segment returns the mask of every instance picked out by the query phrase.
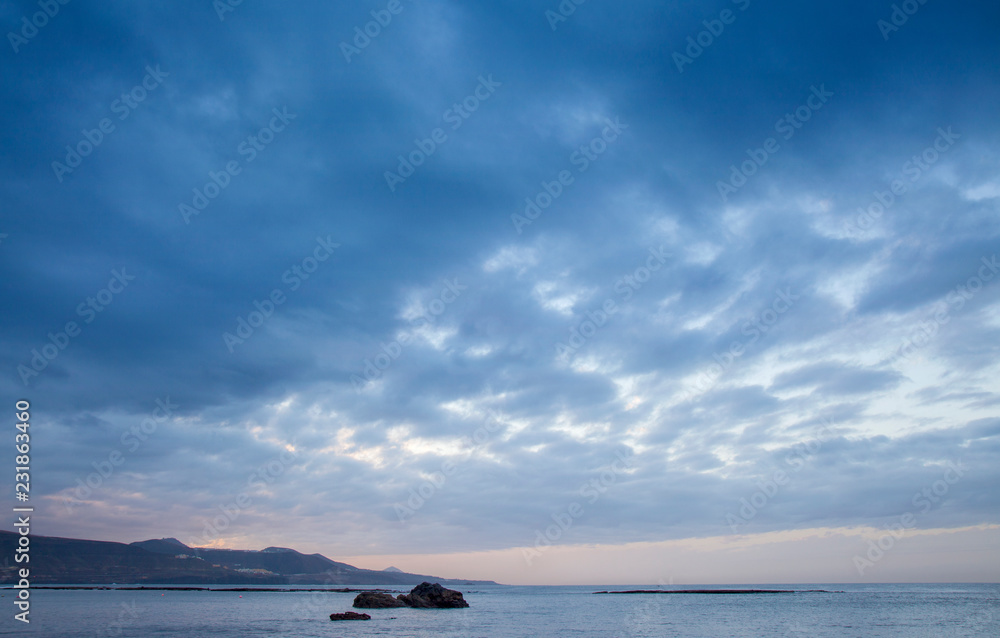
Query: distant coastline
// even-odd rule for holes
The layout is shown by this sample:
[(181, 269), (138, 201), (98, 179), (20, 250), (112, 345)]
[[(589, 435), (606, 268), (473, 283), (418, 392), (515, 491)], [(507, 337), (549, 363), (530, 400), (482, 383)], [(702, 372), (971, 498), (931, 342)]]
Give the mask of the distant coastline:
[[(388, 586), (409, 589), (422, 582), (438, 582), (447, 586), (497, 585), (492, 581), (445, 578), (432, 575), (406, 573), (392, 566), (380, 571), (360, 568), (330, 559), (317, 553), (307, 555), (290, 548), (268, 547), (261, 550), (245, 550), (191, 547), (173, 538), (167, 538), (125, 543), (38, 536), (31, 536), (32, 589), (43, 586), (122, 587), (159, 587), (196, 588), (206, 586), (258, 586), (276, 588), (283, 586), (310, 585), (327, 587)], [(12, 557), (18, 542), (18, 534), (0, 529), (0, 553)], [(18, 582), (16, 566), (0, 566), (0, 585), (10, 585)]]
[[(407, 590), (364, 587), (291, 587), (247, 586), (235, 587), (222, 585), (216, 586), (172, 585), (60, 584), (32, 586), (32, 589), (43, 590), (84, 591), (106, 590), (113, 591), (163, 591), (186, 592), (273, 593), (360, 593), (364, 592), (397, 593), (405, 593)], [(647, 589), (635, 590), (606, 590), (590, 592), (595, 595), (759, 595), (820, 593), (827, 594), (843, 594), (843, 590), (810, 589), (806, 590), (782, 589), (755, 589), (719, 588), (717, 589), (705, 589), (651, 590)], [(15, 585), (0, 585), (0, 590), (16, 589)]]

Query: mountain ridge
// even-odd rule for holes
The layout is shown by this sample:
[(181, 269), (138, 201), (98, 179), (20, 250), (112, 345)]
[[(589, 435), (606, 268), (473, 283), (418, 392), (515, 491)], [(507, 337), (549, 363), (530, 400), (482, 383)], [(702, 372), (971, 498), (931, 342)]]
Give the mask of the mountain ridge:
[[(455, 585), (491, 584), (495, 582), (452, 579), (395, 571), (368, 570), (332, 560), (318, 553), (307, 555), (290, 548), (270, 547), (260, 550), (248, 550), (190, 547), (174, 538), (165, 538), (125, 543), (32, 535), (31, 540), (31, 583), (36, 584), (203, 584), (266, 585), (287, 584), (318, 585), (387, 585), (410, 586), (426, 581)], [(0, 529), (0, 552), (8, 556), (13, 555), (20, 535)], [(0, 566), (0, 584), (17, 583), (17, 565)]]

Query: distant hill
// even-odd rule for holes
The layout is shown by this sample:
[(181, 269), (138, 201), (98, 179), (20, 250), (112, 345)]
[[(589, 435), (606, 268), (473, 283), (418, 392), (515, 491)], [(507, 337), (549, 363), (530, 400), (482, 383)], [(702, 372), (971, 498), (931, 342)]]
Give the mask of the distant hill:
[[(271, 585), (279, 584), (412, 586), (424, 581), (439, 582), (443, 584), (494, 584), (490, 581), (451, 580), (427, 575), (409, 574), (393, 568), (381, 571), (361, 569), (328, 559), (320, 554), (305, 555), (293, 549), (273, 547), (258, 551), (190, 547), (173, 538), (147, 540), (129, 544), (38, 536), (31, 536), (31, 583), (36, 584), (248, 584)], [(0, 530), (0, 553), (5, 556), (14, 556), (18, 537), (16, 533)], [(15, 565), (0, 566), (0, 583), (12, 584), (17, 582)]]
[(174, 538), (163, 538), (165, 539), (151, 540), (130, 543), (134, 547), (138, 547), (154, 553), (167, 554), (173, 555), (178, 553), (182, 550), (188, 550), (189, 548), (178, 540)]
[(396, 573), (404, 573), (399, 569), (393, 566), (391, 566), (382, 570), (383, 572)]

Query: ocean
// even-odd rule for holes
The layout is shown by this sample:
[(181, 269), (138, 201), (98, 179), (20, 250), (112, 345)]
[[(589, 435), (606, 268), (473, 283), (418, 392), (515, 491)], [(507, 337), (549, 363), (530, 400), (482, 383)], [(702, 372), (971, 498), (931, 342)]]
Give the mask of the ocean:
[(1000, 585), (735, 585), (739, 588), (838, 590), (834, 593), (707, 595), (593, 595), (593, 591), (646, 588), (650, 586), (536, 587), (460, 587), (471, 606), (467, 609), (440, 610), (394, 609), (364, 611), (373, 617), (370, 621), (331, 622), (328, 614), (352, 610), (353, 593), (81, 590), (32, 590), (30, 626), (14, 620), (13, 589), (2, 590), (0, 635), (64, 638), (105, 637), (250, 638), (260, 636), (283, 636), (307, 638), (390, 636), (398, 638), (501, 638), (530, 637), (629, 638), (676, 637), (693, 638), (848, 637), (967, 638), (1000, 636)]

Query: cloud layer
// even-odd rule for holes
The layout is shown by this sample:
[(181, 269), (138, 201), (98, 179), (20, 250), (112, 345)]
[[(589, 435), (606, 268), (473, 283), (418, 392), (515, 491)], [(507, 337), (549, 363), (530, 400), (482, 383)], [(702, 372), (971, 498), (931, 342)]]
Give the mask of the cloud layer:
[[(851, 2), (819, 7), (790, 2), (584, 3), (563, 17), (557, 2), (462, 3), (268, 4), (207, 3), (65, 5), (29, 38), (21, 32), (37, 3), (9, 2), (0, 17), (13, 34), (3, 71), (4, 151), (0, 160), (4, 397), (32, 402), (34, 497), (48, 503), (37, 533), (127, 540), (166, 535), (224, 545), (309, 547), (333, 556), (495, 550), (536, 545), (538, 534), (569, 515), (556, 544), (651, 542), (726, 534), (888, 525), (910, 511), (921, 530), (998, 524), (1000, 274), (1000, 127), (990, 107), (1000, 98), (995, 30), (1000, 11), (993, 3), (925, 3), (894, 31), (891, 4)], [(962, 474), (942, 495), (933, 491), (954, 465)], [(242, 493), (253, 505), (225, 513)]]

